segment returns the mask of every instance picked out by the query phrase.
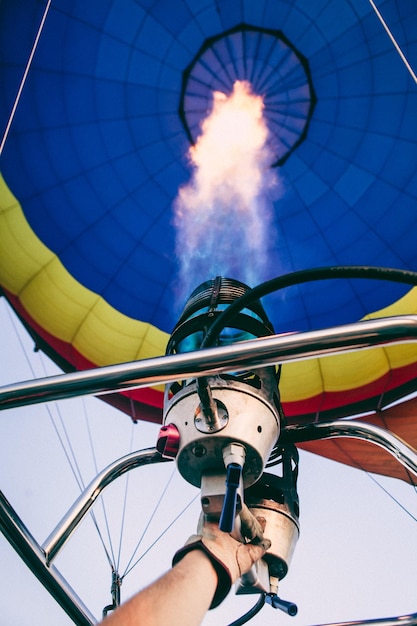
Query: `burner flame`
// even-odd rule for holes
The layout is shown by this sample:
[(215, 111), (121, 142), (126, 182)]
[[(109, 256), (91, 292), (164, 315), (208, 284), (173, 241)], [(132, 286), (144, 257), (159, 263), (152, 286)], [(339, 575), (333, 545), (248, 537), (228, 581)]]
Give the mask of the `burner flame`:
[(175, 202), (175, 223), (177, 230), (176, 250), (180, 265), (180, 283), (185, 292), (189, 292), (192, 285), (217, 274), (230, 275), (250, 285), (265, 279), (269, 248), (274, 236), (272, 229), (272, 201), (279, 194), (280, 186), (276, 170), (270, 167), (274, 160), (274, 152), (267, 126), (263, 116), (264, 103), (262, 97), (253, 93), (249, 82), (237, 81), (230, 96), (214, 91), (212, 111), (202, 124), (201, 133), (195, 145), (191, 147), (188, 154), (192, 170), (191, 180), (180, 189)]

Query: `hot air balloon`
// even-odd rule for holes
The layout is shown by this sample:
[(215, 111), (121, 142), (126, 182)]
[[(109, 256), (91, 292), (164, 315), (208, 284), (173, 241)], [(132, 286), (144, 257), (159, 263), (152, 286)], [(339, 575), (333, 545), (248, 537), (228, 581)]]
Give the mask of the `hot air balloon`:
[[(85, 3), (56, 0), (46, 3), (4, 1), (0, 8), (2, 67), (0, 120), (2, 128), (0, 206), (0, 282), (2, 291), (35, 342), (66, 373), (163, 356), (185, 300), (176, 245), (175, 198), (190, 177), (189, 148), (197, 142), (202, 123), (213, 106), (213, 92), (232, 93), (236, 81), (249, 81), (255, 94), (262, 95), (273, 157), (271, 166), (279, 176), (281, 192), (270, 200), (272, 220), (265, 251), (267, 261), (256, 276), (257, 283), (294, 272), (329, 266), (389, 267), (407, 271), (417, 270), (414, 236), (416, 193), (416, 52), (417, 10), (412, 0), (380, 2), (379, 10), (372, 2), (279, 0), (228, 2), (129, 2), (125, 0)], [(417, 446), (416, 400), (390, 407), (392, 403), (417, 390), (416, 373), (417, 353), (413, 343), (283, 363), (279, 388), (287, 425), (318, 424), (354, 415), (358, 422), (370, 422), (396, 433), (412, 446)], [(417, 295), (411, 284), (350, 277), (329, 277), (272, 293), (262, 301), (276, 334), (301, 333), (363, 321), (417, 313)], [(358, 468), (415, 482), (411, 474), (373, 445), (339, 439), (298, 443), (301, 447)], [(105, 399), (134, 420), (162, 423), (163, 388), (159, 385), (106, 395)], [(202, 274), (190, 264), (189, 291), (214, 276)]]

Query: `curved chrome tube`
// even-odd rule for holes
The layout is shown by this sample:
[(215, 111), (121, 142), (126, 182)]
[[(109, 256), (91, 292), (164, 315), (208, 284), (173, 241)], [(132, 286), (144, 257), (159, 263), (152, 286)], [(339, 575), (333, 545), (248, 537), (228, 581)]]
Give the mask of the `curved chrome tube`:
[(401, 438), (386, 430), (378, 426), (372, 424), (350, 420), (335, 420), (330, 422), (314, 423), (303, 425), (290, 425), (285, 427), (280, 436), (294, 443), (299, 443), (321, 439), (343, 437), (361, 439), (375, 444), (381, 447), (387, 451), (393, 456), (405, 467), (417, 476), (417, 451), (406, 443)]
[(42, 545), (42, 549), (45, 554), (46, 563), (49, 565), (71, 535), (92, 506), (105, 487), (128, 471), (141, 466), (163, 462), (170, 460), (163, 458), (155, 448), (149, 448), (129, 454), (112, 463), (95, 477), (86, 488)]
[[(81, 624), (94, 624), (95, 620), (88, 615), (82, 604), (58, 573), (50, 564), (51, 562), (107, 485), (126, 472), (139, 466), (167, 461), (153, 447), (124, 456), (111, 464), (94, 479), (81, 495), (45, 542), (41, 549), (19, 519), (16, 523), (16, 514), (7, 502), (0, 500), (0, 528), (44, 585), (71, 616), (76, 617), (75, 622)], [(313, 424), (302, 426), (288, 426), (283, 432), (283, 436), (294, 442), (306, 441), (331, 437), (353, 437), (367, 440), (381, 446), (388, 451), (413, 472), (417, 474), (417, 452), (404, 443), (401, 439), (377, 426), (346, 420), (339, 420), (325, 424)], [(326, 624), (321, 626), (398, 626), (417, 626), (417, 613), (391, 618), (380, 618), (361, 621)]]
[(417, 315), (410, 315), (373, 320), (369, 320), (322, 330), (274, 336), (237, 343), (225, 346), (149, 359), (104, 367), (14, 384), (0, 388), (0, 409), (3, 409), (91, 394), (99, 395), (111, 392), (144, 387), (240, 369), (252, 369), (289, 361), (302, 360), (395, 343), (408, 343), (417, 341)]
[(61, 607), (78, 626), (93, 626), (97, 621), (72, 588), (56, 568), (46, 566), (44, 552), (20, 518), (7, 500), (2, 492), (0, 492), (0, 530), (23, 561)]
[[(223, 347), (118, 365), (10, 385), (0, 389), (0, 409), (8, 408), (89, 394), (100, 394), (174, 381), (179, 379), (225, 372), (239, 368), (254, 368), (289, 361), (301, 360), (394, 343), (417, 342), (417, 316), (410, 316), (367, 321), (331, 329), (264, 338)], [(131, 469), (143, 465), (165, 461), (154, 447), (128, 455), (110, 465), (94, 479), (40, 548), (6, 500), (0, 499), (0, 529), (46, 587), (65, 609), (79, 624), (93, 624), (94, 620), (51, 566), (51, 562), (96, 500), (101, 491), (116, 478)], [(332, 437), (351, 437), (364, 439), (383, 447), (417, 476), (417, 452), (396, 436), (377, 426), (346, 420), (338, 420), (332, 422), (286, 427), (282, 436), (295, 443), (299, 442)], [(400, 623), (404, 626), (417, 626), (417, 613), (407, 616), (323, 625), (328, 626), (393, 626)]]
[(383, 618), (379, 618), (356, 621), (342, 622), (327, 624), (319, 625), (322, 626), (417, 626), (417, 612), (412, 614), (395, 617)]

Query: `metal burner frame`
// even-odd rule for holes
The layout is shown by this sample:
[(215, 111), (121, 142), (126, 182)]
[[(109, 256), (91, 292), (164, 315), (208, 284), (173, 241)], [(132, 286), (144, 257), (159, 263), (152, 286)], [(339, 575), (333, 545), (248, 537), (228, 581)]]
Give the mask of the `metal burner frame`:
[[(323, 330), (262, 338), (230, 345), (89, 370), (8, 385), (0, 389), (0, 409), (4, 409), (84, 395), (98, 395), (202, 376), (219, 374), (243, 368), (253, 369), (291, 361), (303, 360), (397, 343), (417, 343), (417, 315), (408, 315), (361, 322)], [(95, 625), (97, 621), (53, 564), (54, 559), (105, 487), (121, 475), (137, 467), (166, 461), (154, 447), (132, 453), (117, 460), (97, 475), (42, 545), (37, 542), (4, 495), (0, 491), (0, 530), (33, 573), (78, 626)], [(333, 437), (348, 437), (362, 439), (383, 447), (410, 471), (417, 476), (417, 452), (393, 434), (377, 426), (345, 419), (305, 425), (288, 426), (283, 429), (282, 436), (293, 443)], [(400, 623), (404, 626), (417, 626), (417, 613), (395, 617), (325, 625), (328, 626), (393, 626)]]

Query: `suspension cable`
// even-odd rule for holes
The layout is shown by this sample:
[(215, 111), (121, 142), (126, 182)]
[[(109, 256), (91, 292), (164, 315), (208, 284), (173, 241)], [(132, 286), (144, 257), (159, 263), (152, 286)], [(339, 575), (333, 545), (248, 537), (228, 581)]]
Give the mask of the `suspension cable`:
[[(394, 503), (402, 509), (413, 521), (417, 522), (417, 517), (412, 514), (395, 496), (379, 482), (373, 474), (366, 470), (361, 470), (365, 472), (369, 479), (370, 479), (388, 496), (392, 499)], [(414, 487), (415, 490), (415, 484)]]
[(4, 133), (0, 146), (0, 156), (1, 156), (14, 118), (20, 99), (32, 62), (46, 20), (51, 4), (52, 0), (48, 0), (40, 25), (38, 29), (32, 49), (18, 90)]
[(406, 57), (388, 26), (382, 15), (375, 4), (373, 0), (369, 0), (370, 4), (378, 18), (388, 35), (392, 42), (400, 57), (410, 74), (416, 84), (417, 84), (417, 77)]
[[(362, 464), (355, 459), (349, 451), (343, 448), (343, 453), (348, 457), (351, 463), (350, 467), (358, 468), (362, 472), (366, 475), (368, 479), (372, 481), (378, 487), (401, 509), (412, 519), (417, 523), (417, 517), (415, 517), (407, 507), (402, 504), (376, 477), (374, 473), (364, 468)], [(417, 493), (417, 485), (410, 480), (410, 484), (414, 487), (414, 491)], [(404, 468), (406, 472), (410, 479), (412, 478), (410, 473), (408, 469)], [(387, 431), (390, 430), (386, 427)]]
[(137, 560), (129, 569), (127, 569), (121, 578), (122, 579), (135, 568), (138, 564), (146, 555), (160, 540), (168, 531), (180, 518), (190, 507), (197, 499), (200, 495), (198, 492), (193, 498), (182, 510), (162, 532)]
[[(118, 551), (117, 562), (116, 567), (118, 572), (120, 565), (121, 554), (122, 548), (122, 542), (124, 531), (125, 521), (127, 508), (128, 490), (129, 485), (130, 473), (127, 473), (125, 479), (125, 485), (123, 505), (121, 524), (120, 531)], [(135, 425), (133, 422), (131, 425), (131, 435), (129, 451), (130, 453), (133, 451), (133, 447), (134, 431)]]
[(176, 469), (174, 468), (169, 479), (166, 483), (164, 488), (154, 508), (142, 533), (132, 554), (130, 559), (127, 564), (124, 572), (121, 578), (123, 579), (126, 574), (130, 571), (129, 567), (133, 560), (141, 544), (152, 521), (159, 508), (166, 493), (171, 483), (176, 472)]
[[(80, 492), (84, 489), (85, 486), (79, 466), (77, 462), (73, 448), (70, 443), (69, 436), (64, 424), (61, 412), (57, 403), (54, 404), (60, 418), (61, 424), (65, 433), (68, 444), (69, 445), (74, 463), (72, 461), (69, 453), (52, 413), (50, 405), (46, 403), (46, 409), (49, 419), (57, 437)], [(37, 376), (32, 363), (28, 355), (27, 350), (23, 342), (18, 329), (15, 318), (11, 313), (11, 308), (7, 305), (5, 308), (23, 355), (33, 377), (36, 378)], [(93, 510), (90, 514), (98, 535), (107, 559), (113, 572), (114, 570), (114, 555), (112, 560), (106, 546), (99, 526)], [(46, 375), (46, 368), (45, 363), (42, 357), (42, 353), (40, 353), (40, 362), (45, 375)], [(76, 469), (73, 467), (75, 462)], [(111, 550), (113, 551), (110, 540)]]
[[(55, 421), (49, 405), (47, 403), (47, 410), (52, 424), (60, 442), (62, 448), (81, 493), (85, 488), (85, 483), (80, 468), (71, 440), (64, 422), (63, 417), (59, 405), (55, 401), (55, 408), (58, 414), (61, 426), (65, 435), (66, 445), (58, 428)], [(113, 572), (115, 568), (115, 560), (113, 548), (106, 515), (105, 516), (107, 527), (107, 532), (110, 545), (111, 557), (107, 548), (94, 512), (91, 510), (90, 515), (101, 542), (107, 559)], [(45, 376), (46, 374), (46, 369), (42, 353), (40, 361), (41, 361)]]
[[(112, 571), (117, 570), (115, 554), (111, 537), (110, 528), (104, 499), (104, 495), (100, 496), (100, 501), (104, 519), (108, 541), (109, 541), (110, 551), (112, 555), (112, 559), (111, 563)], [(86, 409), (85, 400), (83, 397), (83, 406), (85, 422), (87, 430), (89, 441), (90, 448), (92, 456), (96, 475), (99, 473), (98, 468), (94, 445), (91, 430)], [(91, 515), (95, 521), (94, 514), (91, 510)], [(98, 532), (100, 533), (97, 523), (96, 523)], [(102, 539), (103, 547), (104, 545), (104, 540)]]

